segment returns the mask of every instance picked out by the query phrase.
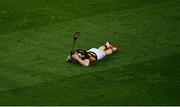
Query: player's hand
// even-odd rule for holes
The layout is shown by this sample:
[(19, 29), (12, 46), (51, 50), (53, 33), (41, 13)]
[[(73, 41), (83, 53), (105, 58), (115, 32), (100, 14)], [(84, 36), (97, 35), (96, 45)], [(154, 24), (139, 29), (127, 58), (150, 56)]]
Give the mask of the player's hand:
[(72, 60), (70, 56), (70, 54), (66, 59), (67, 62), (71, 62)]

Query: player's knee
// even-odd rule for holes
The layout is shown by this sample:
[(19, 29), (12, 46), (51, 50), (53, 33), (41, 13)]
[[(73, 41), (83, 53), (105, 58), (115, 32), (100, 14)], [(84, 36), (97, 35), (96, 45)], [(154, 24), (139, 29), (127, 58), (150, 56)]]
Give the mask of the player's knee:
[(102, 46), (98, 48), (99, 50), (104, 51), (105, 50), (105, 46)]

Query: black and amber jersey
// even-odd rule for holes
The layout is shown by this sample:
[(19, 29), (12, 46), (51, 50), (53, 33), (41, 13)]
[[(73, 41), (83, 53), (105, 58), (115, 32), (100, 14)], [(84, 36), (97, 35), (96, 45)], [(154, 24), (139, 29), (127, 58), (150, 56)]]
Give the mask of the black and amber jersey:
[(89, 51), (88, 53), (87, 51), (89, 58), (90, 62), (97, 60), (97, 55), (93, 52)]
[(91, 63), (92, 62), (94, 61), (97, 60), (97, 55), (93, 52), (89, 51), (88, 53), (86, 50), (80, 49), (78, 49), (73, 52), (81, 53), (81, 58), (82, 60), (89, 59)]

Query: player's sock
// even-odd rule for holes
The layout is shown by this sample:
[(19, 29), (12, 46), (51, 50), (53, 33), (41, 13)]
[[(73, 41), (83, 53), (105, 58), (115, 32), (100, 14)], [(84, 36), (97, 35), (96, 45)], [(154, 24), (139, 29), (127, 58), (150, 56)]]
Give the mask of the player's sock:
[(112, 49), (113, 47), (114, 46), (110, 43), (108, 42), (107, 41), (105, 45), (109, 50), (109, 48)]
[(105, 43), (105, 44), (108, 49), (110, 47), (110, 43), (108, 42)]

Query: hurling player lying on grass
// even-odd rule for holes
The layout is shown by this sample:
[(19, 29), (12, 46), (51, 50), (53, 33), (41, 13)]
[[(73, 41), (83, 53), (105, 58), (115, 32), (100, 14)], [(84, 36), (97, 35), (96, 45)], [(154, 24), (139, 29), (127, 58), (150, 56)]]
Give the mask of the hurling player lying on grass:
[(117, 48), (112, 45), (112, 44), (108, 42), (107, 41), (105, 45), (101, 46), (97, 49), (98, 48), (91, 48), (90, 50), (86, 51), (82, 49), (78, 49), (73, 52), (72, 54), (67, 57), (66, 61), (71, 62), (77, 62), (82, 65), (85, 66), (89, 66), (91, 62), (98, 60), (100, 60), (104, 58), (104, 57), (113, 53), (116, 52)]

